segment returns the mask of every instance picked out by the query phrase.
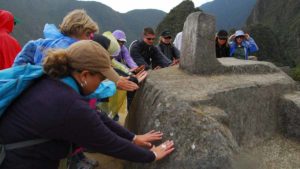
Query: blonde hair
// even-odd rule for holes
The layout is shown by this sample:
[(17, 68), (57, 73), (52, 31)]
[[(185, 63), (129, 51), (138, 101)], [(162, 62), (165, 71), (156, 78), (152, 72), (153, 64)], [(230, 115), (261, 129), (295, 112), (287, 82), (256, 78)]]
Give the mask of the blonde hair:
[(98, 32), (99, 30), (97, 23), (92, 20), (90, 16), (88, 16), (85, 10), (81, 9), (77, 9), (68, 13), (64, 18), (62, 22), (59, 27), (60, 27), (61, 34), (62, 33), (67, 36), (73, 36), (78, 37), (84, 34), (85, 32), (90, 31), (92, 32), (90, 33)]
[[(103, 75), (100, 71), (103, 66), (103, 60), (101, 60), (99, 55), (94, 55), (88, 54), (86, 55), (78, 53), (79, 52), (69, 48), (66, 49), (52, 49), (48, 51), (43, 63), (44, 72), (51, 77), (58, 78), (59, 78), (71, 75), (74, 71), (80, 72), (84, 70), (88, 70), (91, 74), (99, 73)], [(96, 47), (101, 49), (103, 55), (107, 55), (108, 58), (108, 53), (99, 45), (100, 46)], [(82, 51), (87, 53), (85, 50), (85, 46), (81, 46), (77, 45)], [(98, 50), (95, 47), (94, 50)], [(93, 45), (97, 45), (99, 44), (95, 44)], [(88, 49), (86, 50), (90, 50), (92, 49)], [(92, 42), (95, 43), (97, 42)]]

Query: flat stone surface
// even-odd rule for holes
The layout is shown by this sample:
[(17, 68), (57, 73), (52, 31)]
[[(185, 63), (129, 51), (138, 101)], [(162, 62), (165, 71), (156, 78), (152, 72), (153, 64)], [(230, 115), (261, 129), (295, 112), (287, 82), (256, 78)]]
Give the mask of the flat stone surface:
[(267, 86), (271, 84), (278, 84), (287, 85), (295, 83), (291, 78), (282, 72), (275, 73), (271, 74), (237, 74), (203, 75), (199, 75), (187, 74), (176, 66), (171, 67), (155, 71), (152, 75), (147, 78), (147, 83), (148, 83), (154, 86), (158, 86), (171, 96), (175, 96), (179, 99), (185, 100), (187, 101), (204, 100), (211, 95), (215, 93), (225, 92), (230, 90), (248, 87), (252, 87)]
[(233, 58), (229, 57), (231, 58), (219, 58), (218, 61), (223, 65), (219, 68), (218, 73), (221, 74), (225, 73), (240, 74), (254, 74), (273, 73), (278, 72), (281, 70), (280, 69), (276, 67), (276, 66), (269, 62), (258, 61), (248, 60), (244, 60)]

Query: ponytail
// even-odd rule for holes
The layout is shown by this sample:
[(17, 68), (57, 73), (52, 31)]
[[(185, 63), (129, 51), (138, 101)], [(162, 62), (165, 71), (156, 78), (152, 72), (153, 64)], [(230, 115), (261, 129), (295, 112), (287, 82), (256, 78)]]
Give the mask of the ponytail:
[(66, 50), (62, 49), (57, 49), (59, 50), (50, 50), (47, 52), (47, 56), (45, 58), (43, 62), (44, 72), (51, 77), (58, 78), (70, 75), (70, 68), (68, 62), (68, 56)]

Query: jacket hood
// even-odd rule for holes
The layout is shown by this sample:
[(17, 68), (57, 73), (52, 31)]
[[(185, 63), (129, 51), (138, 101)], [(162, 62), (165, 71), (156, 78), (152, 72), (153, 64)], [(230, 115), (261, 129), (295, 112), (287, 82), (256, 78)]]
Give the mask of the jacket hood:
[(64, 37), (64, 36), (54, 24), (50, 24), (46, 23), (44, 27), (43, 33), (45, 38), (50, 39), (56, 39)]
[(4, 10), (0, 10), (0, 31), (5, 31), (3, 32), (11, 33), (13, 31), (14, 25), (14, 16), (9, 12)]
[(117, 40), (127, 42), (125, 33), (121, 30), (116, 30), (112, 33)]

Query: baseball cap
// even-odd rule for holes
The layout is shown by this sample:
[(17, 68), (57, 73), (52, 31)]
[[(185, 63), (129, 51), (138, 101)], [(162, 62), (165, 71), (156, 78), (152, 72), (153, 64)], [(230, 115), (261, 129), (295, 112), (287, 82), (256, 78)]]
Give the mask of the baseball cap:
[[(97, 42), (90, 40), (81, 40), (79, 41), (74, 43), (66, 49), (68, 55), (72, 56), (71, 58), (75, 57), (82, 58), (87, 58), (84, 60), (88, 60), (94, 63), (89, 63), (90, 67), (81, 68), (84, 69), (91, 70), (100, 73), (108, 79), (116, 83), (117, 83), (120, 78), (120, 77), (111, 66), (111, 61), (109, 53), (99, 44)], [(71, 65), (72, 67), (72, 63), (70, 63)]]
[(168, 30), (166, 30), (162, 32), (161, 35), (161, 36), (166, 37), (171, 37), (171, 32)]
[(225, 30), (221, 30), (217, 33), (217, 37), (221, 39), (227, 39), (228, 35), (227, 31)]

